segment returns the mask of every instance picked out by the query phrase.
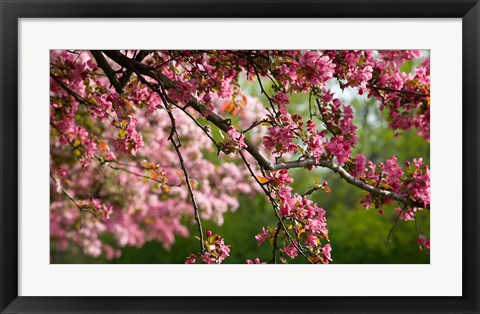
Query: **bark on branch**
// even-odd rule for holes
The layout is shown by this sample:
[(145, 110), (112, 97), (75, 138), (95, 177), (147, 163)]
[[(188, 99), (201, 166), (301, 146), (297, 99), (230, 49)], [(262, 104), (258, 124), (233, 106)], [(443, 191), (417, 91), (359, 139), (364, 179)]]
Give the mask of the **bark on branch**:
[(117, 92), (117, 93), (121, 94), (123, 89), (123, 87), (118, 78), (114, 70), (112, 69), (103, 55), (103, 53), (99, 51), (92, 50), (91, 53), (95, 59), (99, 67), (102, 69)]

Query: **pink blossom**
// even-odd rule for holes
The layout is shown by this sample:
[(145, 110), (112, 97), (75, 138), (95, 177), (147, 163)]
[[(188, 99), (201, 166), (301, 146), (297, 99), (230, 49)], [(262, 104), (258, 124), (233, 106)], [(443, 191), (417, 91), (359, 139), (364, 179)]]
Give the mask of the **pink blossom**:
[(255, 238), (258, 242), (258, 245), (260, 245), (264, 242), (270, 238), (271, 238), (271, 234), (270, 234), (268, 229), (264, 227), (262, 227), (262, 233), (257, 234), (255, 237)]
[(273, 153), (279, 154), (288, 153), (295, 153), (297, 149), (297, 145), (293, 141), (295, 134), (290, 126), (282, 127), (273, 126), (269, 128), (269, 134), (264, 137), (264, 144), (267, 149)]
[(255, 258), (254, 261), (247, 259), (246, 262), (248, 264), (268, 264), (265, 262), (261, 262), (259, 258)]
[(297, 250), (294, 244), (288, 244), (284, 249), (285, 254), (291, 258), (292, 259), (293, 259), (297, 256), (298, 256)]
[(234, 127), (230, 126), (228, 129), (227, 134), (240, 148), (245, 147), (246, 147), (246, 144), (244, 143), (245, 137), (242, 133), (238, 132)]
[(274, 99), (275, 102), (280, 105), (286, 105), (290, 102), (288, 97), (286, 93), (282, 92), (280, 92), (276, 94), (273, 99)]
[(321, 250), (322, 250), (322, 254), (324, 255), (324, 263), (326, 264), (329, 262), (327, 261), (332, 261), (331, 256), (331, 249), (332, 251), (330, 244), (326, 243), (328, 244), (325, 244)]
[(306, 245), (312, 248), (316, 247), (318, 244), (317, 240), (319, 239), (315, 236), (313, 235), (309, 235), (311, 236), (308, 236), (306, 241), (305, 242)]
[(419, 249), (421, 252), (423, 249), (423, 247), (425, 247), (429, 253), (430, 249), (430, 240), (427, 239), (425, 235), (420, 235), (420, 236), (417, 241), (420, 244)]

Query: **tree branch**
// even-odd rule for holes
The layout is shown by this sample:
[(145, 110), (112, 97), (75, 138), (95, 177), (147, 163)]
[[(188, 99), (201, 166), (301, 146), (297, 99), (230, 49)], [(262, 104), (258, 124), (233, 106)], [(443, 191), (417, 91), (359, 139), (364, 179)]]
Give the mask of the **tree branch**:
[[(124, 73), (121, 79), (120, 83), (122, 87), (123, 90), (123, 88), (128, 82), (130, 78), (133, 73), (133, 70), (131, 69), (127, 69)], [(139, 62), (143, 61), (144, 58), (148, 55), (154, 51), (151, 50), (141, 50), (135, 57), (134, 59)]]
[(367, 87), (373, 89), (399, 93), (410, 94), (422, 97), (428, 97), (431, 95), (413, 91), (403, 90), (394, 89), (385, 87), (382, 87), (368, 84)]
[[(276, 170), (294, 168), (303, 167), (318, 166), (330, 169), (337, 174), (342, 178), (349, 183), (375, 195), (387, 197), (412, 207), (416, 207), (425, 208), (423, 204), (415, 201), (396, 193), (387, 190), (383, 190), (377, 187), (372, 186), (356, 178), (346, 171), (345, 169), (329, 160), (321, 160), (317, 163), (314, 158), (309, 158), (296, 161), (292, 161), (277, 163), (274, 166), (272, 170)], [(431, 207), (427, 206), (425, 207), (428, 209)]]
[(98, 65), (104, 72), (108, 78), (110, 82), (114, 87), (118, 94), (122, 94), (123, 90), (123, 86), (118, 79), (118, 78), (116, 74), (108, 63), (106, 59), (104, 57), (101, 51), (95, 50), (90, 50), (91, 53), (95, 59)]

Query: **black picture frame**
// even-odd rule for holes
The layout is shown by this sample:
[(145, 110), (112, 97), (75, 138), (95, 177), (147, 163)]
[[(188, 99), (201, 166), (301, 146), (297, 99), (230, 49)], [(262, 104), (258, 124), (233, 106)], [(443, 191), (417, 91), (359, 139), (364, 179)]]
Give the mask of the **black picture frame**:
[[(26, 1), (0, 0), (1, 20), (1, 45), (0, 166), (0, 313), (158, 313), (250, 313), (383, 312), (424, 312), (479, 313), (479, 223), (478, 219), (479, 199), (479, 103), (480, 75), (479, 67), (480, 51), (480, 5), (478, 0), (419, 0), (415, 1), (385, 0), (299, 0), (233, 0), (229, 1), (211, 0), (157, 0), (91, 1), (87, 0), (65, 1), (48, 0)], [(284, 17), (289, 18), (337, 17), (351, 18), (462, 18), (463, 87), (462, 103), (463, 183), (462, 202), (463, 296), (459, 297), (132, 297), (22, 297), (18, 295), (18, 115), (18, 18), (77, 18), (81, 17), (98, 18), (202, 17), (215, 18), (263, 17), (272, 18)]]

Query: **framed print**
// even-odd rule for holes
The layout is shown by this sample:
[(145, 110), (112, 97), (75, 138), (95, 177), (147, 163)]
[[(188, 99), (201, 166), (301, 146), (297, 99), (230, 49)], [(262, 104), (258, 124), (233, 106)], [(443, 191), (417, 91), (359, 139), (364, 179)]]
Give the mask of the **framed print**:
[(259, 1), (255, 2), (215, 1), (41, 1), (1, 2), (2, 25), (1, 132), (1, 239), (0, 306), (2, 313), (59, 312), (371, 312), (478, 312), (478, 167), (479, 5), (477, 1)]

